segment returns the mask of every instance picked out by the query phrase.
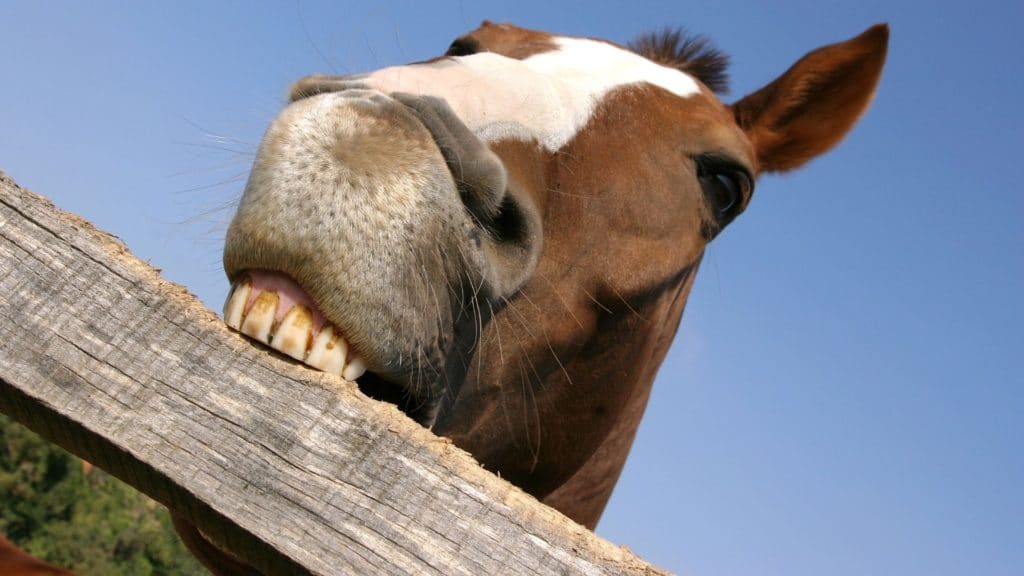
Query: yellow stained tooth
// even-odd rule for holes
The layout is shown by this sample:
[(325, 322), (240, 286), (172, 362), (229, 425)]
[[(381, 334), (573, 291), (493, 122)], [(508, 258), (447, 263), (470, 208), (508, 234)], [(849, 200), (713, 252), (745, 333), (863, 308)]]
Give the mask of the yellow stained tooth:
[(307, 346), (309, 342), (309, 336), (312, 329), (312, 314), (305, 306), (297, 305), (291, 308), (282, 320), (275, 332), (271, 343), (272, 347), (298, 360), (302, 361), (306, 358)]
[(334, 334), (333, 327), (329, 325), (323, 328), (316, 336), (309, 353), (305, 360), (306, 364), (326, 372), (341, 375), (344, 366), (348, 348), (347, 343), (341, 336)]
[(245, 305), (251, 293), (251, 282), (246, 280), (235, 286), (225, 304), (223, 313), (225, 322), (228, 326), (236, 330), (240, 329), (243, 319)]
[(245, 334), (264, 343), (268, 343), (270, 339), (270, 334), (279, 301), (278, 294), (271, 292), (262, 292), (257, 296), (243, 322), (240, 331)]
[(354, 356), (342, 372), (342, 376), (345, 380), (354, 381), (366, 372), (366, 365), (364, 360), (358, 356)]

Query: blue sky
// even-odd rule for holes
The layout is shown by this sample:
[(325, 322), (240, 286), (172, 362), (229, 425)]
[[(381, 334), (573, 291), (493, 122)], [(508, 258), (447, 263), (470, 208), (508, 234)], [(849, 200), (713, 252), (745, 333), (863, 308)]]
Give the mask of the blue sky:
[(363, 71), (438, 55), (454, 37), (488, 18), (561, 33), (597, 36), (622, 42), (645, 30), (678, 24), (710, 36), (734, 58), (732, 100), (769, 82), (809, 49), (854, 35), (876, 21), (893, 26), (889, 60), (876, 101), (859, 126), (836, 151), (794, 174), (764, 178), (749, 210), (710, 247), (672, 352), (663, 367), (630, 461), (598, 532), (661, 566), (683, 574), (1018, 574), (1024, 563), (1024, 305), (1024, 203), (1020, 154), (1024, 93), (1024, 4), (1009, 2), (731, 2), (313, 2), (42, 2), (9, 0), (0, 5), (0, 170), (118, 236), (135, 252), (218, 310), (227, 287), (219, 263), (222, 234), (262, 131), (281, 105), (289, 83), (305, 73)]

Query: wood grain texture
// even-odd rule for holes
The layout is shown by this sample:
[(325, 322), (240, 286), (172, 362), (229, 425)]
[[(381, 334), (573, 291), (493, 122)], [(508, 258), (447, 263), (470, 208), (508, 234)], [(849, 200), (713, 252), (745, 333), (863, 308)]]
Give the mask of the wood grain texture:
[(479, 466), (468, 454), (419, 426), (391, 406), (365, 398), (350, 382), (305, 368), (234, 333), (184, 289), (166, 281), (112, 237), (19, 187), (0, 171), (0, 409), (47, 438), (123, 479), (195, 524), (216, 543), (269, 574), (435, 574), (439, 575), (570, 574), (663, 574), (622, 548), (612, 545)]

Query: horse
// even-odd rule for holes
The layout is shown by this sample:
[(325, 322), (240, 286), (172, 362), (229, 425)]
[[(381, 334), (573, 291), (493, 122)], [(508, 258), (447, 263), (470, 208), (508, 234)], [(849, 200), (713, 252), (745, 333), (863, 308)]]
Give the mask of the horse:
[[(472, 454), (481, 464), (586, 527), (595, 528), (623, 467), (660, 365), (673, 339), (707, 245), (748, 207), (759, 175), (794, 170), (835, 146), (864, 113), (876, 90), (887, 53), (888, 27), (878, 24), (851, 39), (811, 51), (768, 85), (728, 105), (719, 100), (727, 85), (726, 56), (705, 39), (671, 31), (647, 35), (626, 46), (598, 39), (563, 36), (485, 21), (479, 28), (455, 39), (443, 56), (360, 75), (303, 77), (290, 90), (289, 101), (267, 129), (226, 237), (222, 262), (231, 287), (223, 315), (228, 326), (314, 368), (354, 381), (366, 395), (396, 404), (413, 419)], [(214, 571), (245, 570), (244, 561), (225, 557), (184, 520), (175, 523), (193, 552)]]

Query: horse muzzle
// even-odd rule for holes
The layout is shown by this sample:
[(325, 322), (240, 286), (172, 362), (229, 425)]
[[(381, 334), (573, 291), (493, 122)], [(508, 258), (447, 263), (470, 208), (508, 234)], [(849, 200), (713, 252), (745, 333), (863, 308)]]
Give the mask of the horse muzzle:
[(356, 380), (369, 395), (394, 402), (415, 418), (428, 425), (442, 393), (465, 371), (450, 361), (454, 354), (464, 363), (484, 322), (481, 299), (499, 300), (524, 282), (539, 253), (539, 217), (518, 195), (508, 193), (509, 181), (500, 160), (462, 125), (442, 100), (412, 95), (386, 95), (373, 89), (349, 88), (341, 91), (320, 93), (291, 102), (271, 124), (261, 143), (246, 188), (225, 239), (224, 268), (233, 287), (225, 308), (225, 320), (231, 327), (309, 366)]

